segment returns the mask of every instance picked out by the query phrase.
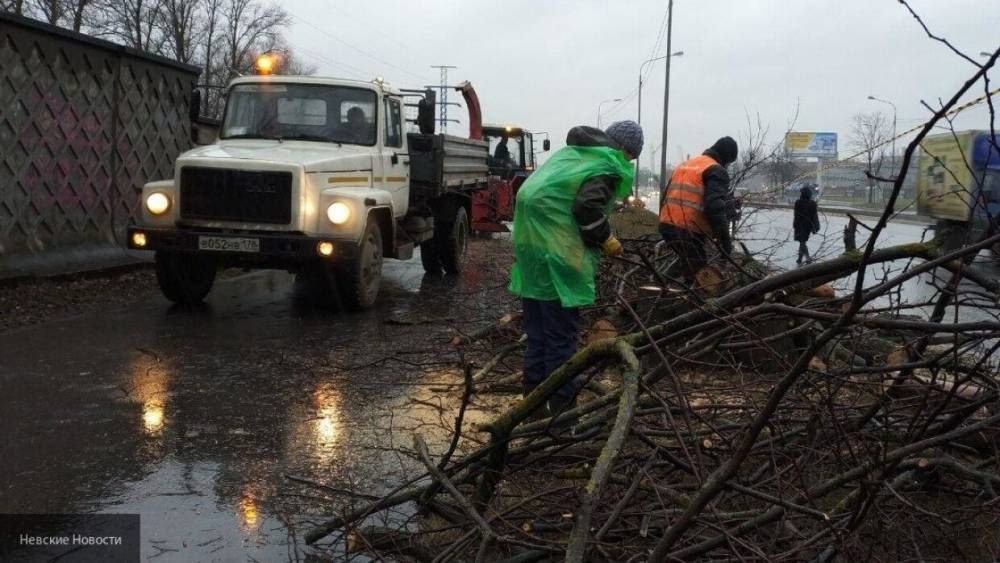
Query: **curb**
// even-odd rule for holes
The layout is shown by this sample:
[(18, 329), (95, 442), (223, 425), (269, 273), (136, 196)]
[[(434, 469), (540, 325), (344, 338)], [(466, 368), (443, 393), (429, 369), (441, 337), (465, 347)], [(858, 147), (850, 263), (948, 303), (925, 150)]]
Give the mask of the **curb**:
[(153, 253), (131, 251), (109, 243), (104, 243), (59, 249), (38, 253), (26, 253), (0, 257), (0, 284), (7, 285), (38, 279), (55, 279), (88, 275), (103, 275), (133, 270), (149, 266), (153, 261)]
[[(838, 207), (819, 205), (818, 210), (823, 213), (832, 214), (845, 215), (849, 214), (862, 217), (880, 218), (882, 213), (875, 210)], [(908, 213), (898, 213), (890, 218), (891, 221), (905, 222), (917, 224), (930, 225), (934, 224), (935, 220), (921, 215)], [(755, 202), (748, 202), (744, 205), (748, 207), (755, 207), (769, 209), (793, 210), (795, 205), (785, 204), (778, 204)]]

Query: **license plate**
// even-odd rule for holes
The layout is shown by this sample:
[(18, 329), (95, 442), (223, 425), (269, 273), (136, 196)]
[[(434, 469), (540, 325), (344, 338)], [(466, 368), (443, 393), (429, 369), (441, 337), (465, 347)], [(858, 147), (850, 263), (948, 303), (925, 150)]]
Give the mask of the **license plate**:
[(199, 250), (214, 251), (241, 252), (260, 252), (260, 239), (255, 238), (235, 237), (199, 236), (198, 243)]

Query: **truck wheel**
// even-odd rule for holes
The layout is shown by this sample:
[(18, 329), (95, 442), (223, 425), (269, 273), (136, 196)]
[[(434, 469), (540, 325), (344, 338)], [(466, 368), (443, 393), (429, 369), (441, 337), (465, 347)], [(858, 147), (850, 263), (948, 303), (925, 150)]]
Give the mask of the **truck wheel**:
[(162, 292), (169, 300), (179, 304), (194, 304), (202, 301), (212, 288), (216, 276), (217, 266), (214, 260), (209, 257), (196, 254), (174, 253), (158, 251), (155, 256), (155, 263), (158, 282)]
[(440, 257), (440, 253), (437, 247), (439, 242), (435, 236), (420, 244), (420, 252), (421, 262), (426, 273), (436, 275), (441, 273), (442, 267)]
[(447, 274), (457, 274), (462, 271), (468, 244), (469, 232), (469, 224), (467, 212), (464, 207), (458, 207), (455, 219), (450, 228), (440, 233), (442, 237), (439, 244), (441, 264)]
[(370, 217), (359, 246), (358, 255), (350, 262), (341, 266), (337, 272), (337, 283), (343, 305), (347, 310), (356, 311), (367, 309), (373, 305), (378, 295), (381, 279), (383, 257), (382, 234), (377, 221)]

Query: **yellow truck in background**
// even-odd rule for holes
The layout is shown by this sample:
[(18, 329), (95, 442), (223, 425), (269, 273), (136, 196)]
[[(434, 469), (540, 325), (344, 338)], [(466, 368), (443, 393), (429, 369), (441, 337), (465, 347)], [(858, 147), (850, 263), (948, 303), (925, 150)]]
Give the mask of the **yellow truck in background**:
[(919, 213), (937, 219), (937, 232), (944, 235), (947, 247), (959, 246), (963, 241), (972, 242), (997, 226), (1000, 213), (1000, 134), (993, 137), (986, 131), (966, 131), (929, 136), (922, 142), (918, 166), (919, 174), (917, 181), (917, 205)]

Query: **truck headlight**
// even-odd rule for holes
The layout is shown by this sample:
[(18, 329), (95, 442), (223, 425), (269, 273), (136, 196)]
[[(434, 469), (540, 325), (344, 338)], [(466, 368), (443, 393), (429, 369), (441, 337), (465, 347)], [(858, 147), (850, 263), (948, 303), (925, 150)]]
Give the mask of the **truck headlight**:
[(342, 202), (334, 202), (327, 208), (327, 218), (333, 223), (339, 225), (347, 222), (351, 214), (351, 210), (349, 206)]
[(146, 197), (146, 206), (150, 213), (154, 215), (162, 215), (170, 208), (170, 198), (165, 194), (161, 192), (155, 192)]

